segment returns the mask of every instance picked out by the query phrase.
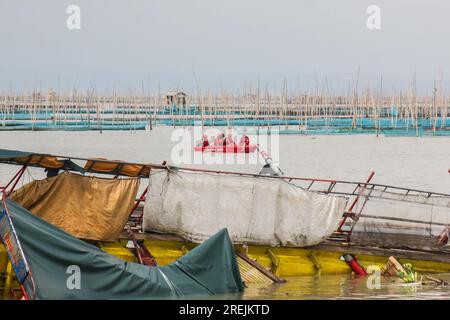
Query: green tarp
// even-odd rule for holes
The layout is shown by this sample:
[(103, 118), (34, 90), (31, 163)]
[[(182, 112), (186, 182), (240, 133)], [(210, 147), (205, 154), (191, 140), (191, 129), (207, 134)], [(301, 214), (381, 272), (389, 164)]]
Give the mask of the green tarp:
[[(118, 259), (94, 246), (78, 239), (34, 215), (11, 200), (7, 200), (8, 210), (32, 274), (35, 290), (34, 297), (38, 299), (153, 299), (176, 298), (194, 296), (208, 296), (213, 294), (236, 293), (242, 292), (243, 287), (233, 247), (225, 228), (175, 262), (169, 265), (160, 267), (151, 267)], [(25, 281), (25, 287), (29, 295), (33, 295), (31, 281)]]
[(0, 149), (0, 159), (5, 159), (21, 157), (27, 157), (33, 154), (34, 153), (21, 151), (16, 150)]

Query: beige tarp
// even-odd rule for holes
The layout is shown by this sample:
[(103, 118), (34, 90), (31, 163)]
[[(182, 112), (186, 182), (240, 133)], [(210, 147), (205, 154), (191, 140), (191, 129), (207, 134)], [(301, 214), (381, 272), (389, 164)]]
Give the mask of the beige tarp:
[(69, 173), (63, 173), (55, 177), (34, 181), (25, 185), (12, 194), (11, 199), (50, 223), (63, 229), (76, 237), (84, 239), (110, 241), (116, 240), (122, 231), (134, 204), (139, 185), (139, 178), (121, 179), (108, 179), (85, 176)]

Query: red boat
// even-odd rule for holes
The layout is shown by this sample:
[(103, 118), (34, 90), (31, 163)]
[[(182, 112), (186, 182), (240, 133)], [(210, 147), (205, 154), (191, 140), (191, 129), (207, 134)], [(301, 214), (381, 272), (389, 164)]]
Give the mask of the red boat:
[(211, 145), (209, 146), (196, 146), (195, 145), (194, 150), (198, 152), (206, 152), (227, 153), (251, 153), (255, 152), (257, 147), (256, 145), (252, 145), (244, 146), (237, 145), (217, 146)]

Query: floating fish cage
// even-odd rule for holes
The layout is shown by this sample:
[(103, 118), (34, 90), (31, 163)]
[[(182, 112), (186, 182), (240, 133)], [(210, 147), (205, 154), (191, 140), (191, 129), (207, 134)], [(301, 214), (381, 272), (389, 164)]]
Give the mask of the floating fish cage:
[[(413, 101), (401, 94), (370, 99), (369, 93), (363, 93), (361, 97), (352, 95), (346, 96), (330, 96), (305, 94), (289, 96), (286, 90), (283, 94), (261, 96), (252, 93), (240, 95), (234, 95), (229, 93), (211, 94), (189, 98), (185, 92), (172, 91), (163, 96), (115, 96), (99, 96), (89, 93), (85, 95), (76, 93), (61, 95), (50, 91), (46, 96), (39, 92), (31, 94), (0, 96), (0, 130), (142, 130), (148, 124), (175, 126), (197, 126), (248, 127), (267, 128), (269, 132), (272, 127), (278, 127), (280, 134), (334, 135), (381, 134), (388, 136), (448, 136), (450, 124), (450, 109), (445, 95), (440, 97), (422, 96)], [(299, 128), (282, 128), (287, 126)], [(111, 125), (105, 121), (112, 121)]]
[(105, 121), (98, 122), (94, 121), (89, 122), (85, 121), (74, 121), (36, 122), (15, 121), (13, 122), (8, 122), (6, 125), (0, 126), (0, 131), (81, 131), (98, 130), (102, 131), (113, 130), (145, 130), (148, 123), (146, 122), (127, 122)]

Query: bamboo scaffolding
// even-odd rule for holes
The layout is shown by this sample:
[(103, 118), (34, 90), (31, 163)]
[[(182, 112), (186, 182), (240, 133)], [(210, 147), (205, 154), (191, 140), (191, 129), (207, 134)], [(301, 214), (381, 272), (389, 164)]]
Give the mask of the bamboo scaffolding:
[(192, 126), (198, 120), (202, 127), (213, 125), (224, 125), (230, 128), (237, 126), (254, 126), (255, 130), (276, 127), (288, 130), (292, 126), (300, 132), (318, 129), (329, 130), (341, 126), (355, 132), (365, 130), (370, 126), (376, 135), (385, 130), (413, 130), (419, 137), (421, 130), (425, 129), (432, 133), (447, 132), (449, 125), (449, 93), (445, 91), (441, 74), (433, 84), (432, 89), (428, 94), (418, 94), (416, 88), (416, 78), (415, 74), (407, 88), (394, 93), (383, 90), (383, 78), (381, 77), (378, 88), (367, 86), (359, 91), (359, 73), (349, 85), (346, 96), (330, 92), (327, 81), (313, 91), (296, 89), (294, 93), (289, 91), (286, 79), (278, 91), (270, 92), (267, 86), (261, 93), (261, 85), (258, 79), (257, 86), (244, 88), (237, 94), (223, 90), (216, 92), (209, 90), (204, 91), (197, 85), (195, 96), (182, 98), (176, 95), (171, 103), (161, 93), (161, 89), (154, 93), (145, 90), (144, 86), (138, 90), (131, 90), (125, 95), (114, 92), (107, 94), (98, 92), (94, 87), (82, 92), (75, 88), (69, 93), (50, 91), (46, 93), (38, 91), (0, 94), (0, 118), (2, 130), (17, 125), (29, 124), (32, 131), (45, 125), (66, 128), (77, 124), (100, 129), (107, 125), (124, 125), (134, 131), (140, 122), (146, 123), (151, 129), (157, 124)]

